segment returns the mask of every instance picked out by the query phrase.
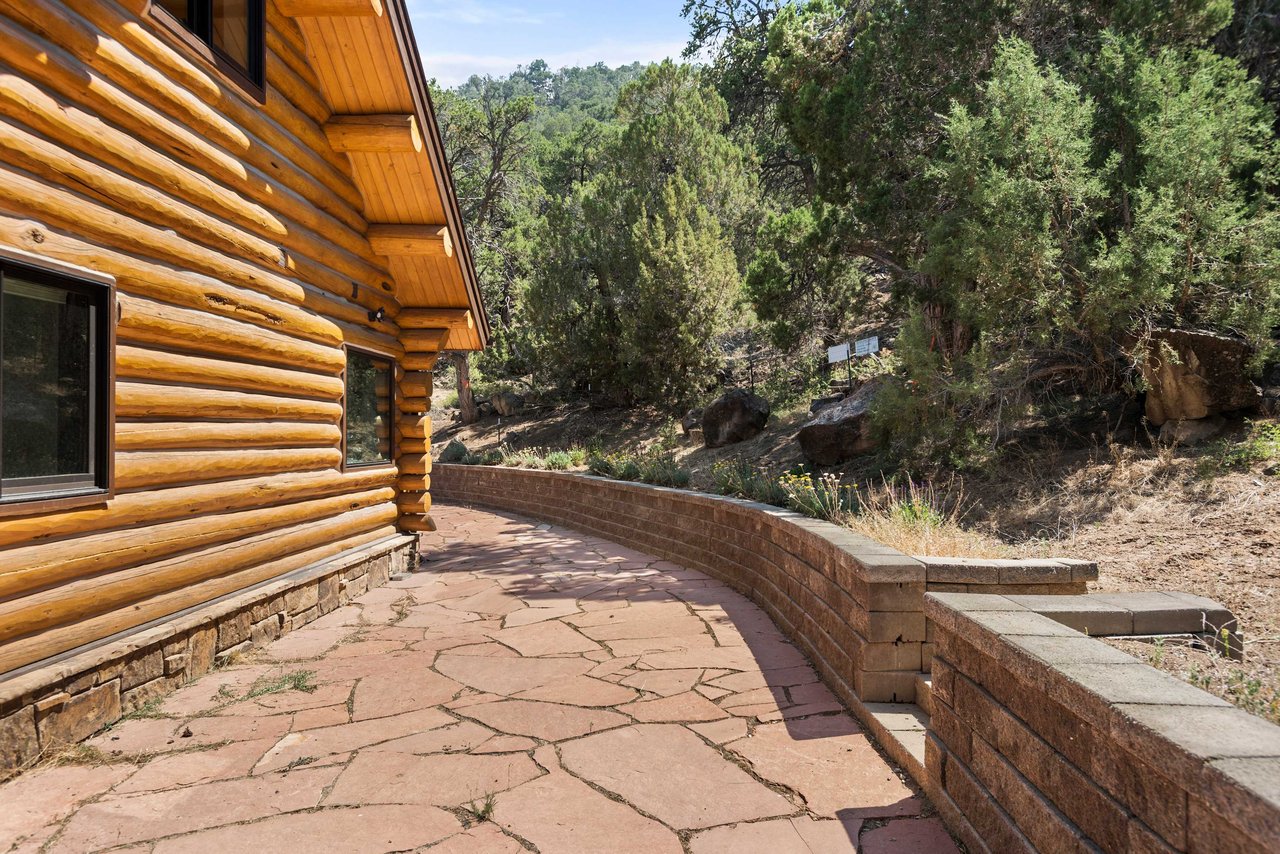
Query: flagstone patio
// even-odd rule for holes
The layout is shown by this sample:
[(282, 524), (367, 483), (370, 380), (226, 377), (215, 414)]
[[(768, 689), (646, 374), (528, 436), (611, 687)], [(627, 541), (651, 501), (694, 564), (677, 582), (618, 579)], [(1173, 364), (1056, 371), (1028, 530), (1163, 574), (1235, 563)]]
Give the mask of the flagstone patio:
[(689, 852), (693, 854), (955, 852), (951, 839), (922, 798), (880, 754), (797, 651), (753, 603), (706, 576), (599, 539), (505, 515), (441, 506), (433, 511), (441, 532), (426, 537), (424, 570), (391, 584), (186, 687), (90, 740), (76, 761), (32, 770), (0, 788), (0, 851), (220, 852), (251, 843), (255, 854), (311, 850), (329, 852)]

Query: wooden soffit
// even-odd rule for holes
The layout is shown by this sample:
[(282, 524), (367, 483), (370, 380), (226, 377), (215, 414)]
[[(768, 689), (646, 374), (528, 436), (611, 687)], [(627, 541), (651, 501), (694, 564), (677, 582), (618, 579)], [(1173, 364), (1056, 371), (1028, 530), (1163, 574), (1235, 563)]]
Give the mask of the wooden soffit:
[(353, 178), (363, 197), (371, 247), (387, 259), (389, 271), (396, 280), (397, 298), (405, 309), (466, 312), (470, 322), (447, 324), (449, 350), (477, 350), (487, 345), (490, 332), (443, 147), (404, 0), (275, 0), (277, 11), (295, 21), (305, 41), (310, 62), (332, 114), (323, 127), (332, 147), (350, 158)]

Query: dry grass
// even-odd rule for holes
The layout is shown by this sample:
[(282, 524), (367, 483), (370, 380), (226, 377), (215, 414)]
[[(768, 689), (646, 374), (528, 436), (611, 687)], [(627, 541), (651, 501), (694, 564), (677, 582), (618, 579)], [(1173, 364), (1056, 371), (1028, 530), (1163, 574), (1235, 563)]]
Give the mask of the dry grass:
[(1019, 551), (993, 535), (964, 523), (967, 509), (962, 487), (957, 481), (941, 488), (932, 483), (922, 484), (910, 481), (902, 486), (886, 482), (878, 486), (859, 490), (859, 511), (843, 520), (845, 526), (874, 540), (910, 555), (986, 558), (1006, 558), (1022, 556)]

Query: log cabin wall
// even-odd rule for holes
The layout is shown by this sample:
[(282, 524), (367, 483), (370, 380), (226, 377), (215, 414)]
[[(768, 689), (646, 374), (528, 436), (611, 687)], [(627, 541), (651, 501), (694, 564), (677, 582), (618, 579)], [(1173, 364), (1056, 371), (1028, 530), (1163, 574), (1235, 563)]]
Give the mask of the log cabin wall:
[[(397, 535), (429, 528), (430, 369), (440, 348), (476, 349), (484, 343), (483, 307), (456, 284), (473, 275), (465, 250), (433, 253), (434, 278), (411, 280), (422, 244), (420, 229), (403, 256), (370, 242), (405, 238), (378, 229), (415, 223), (411, 217), (370, 222), (370, 181), (395, 186), (403, 204), (425, 205), (439, 222), (450, 218), (447, 175), (394, 175), (346, 150), (333, 88), (346, 85), (306, 27), (335, 29), (341, 19), (286, 16), (275, 2), (266, 3), (265, 88), (261, 102), (181, 43), (141, 0), (0, 0), (0, 247), (114, 276), (117, 301), (113, 496), (99, 505), (25, 512), (21, 505), (0, 505), (0, 676), (106, 637)], [(363, 468), (346, 467), (343, 454), (344, 374), (348, 346), (396, 360), (396, 463)], [(387, 90), (411, 86), (395, 56), (373, 55), (363, 55), (385, 73)], [(369, 25), (386, 46), (393, 30), (377, 0)], [(438, 245), (451, 240), (446, 226), (427, 235)], [(413, 104), (387, 104), (410, 114), (402, 119), (414, 124)], [(411, 305), (405, 329), (395, 320)]]

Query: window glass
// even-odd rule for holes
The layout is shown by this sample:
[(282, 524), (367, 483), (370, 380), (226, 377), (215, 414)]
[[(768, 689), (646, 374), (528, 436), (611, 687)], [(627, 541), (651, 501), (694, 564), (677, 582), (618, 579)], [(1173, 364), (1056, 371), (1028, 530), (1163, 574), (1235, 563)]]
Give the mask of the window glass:
[(213, 45), (236, 64), (247, 71), (251, 68), (250, 55), (250, 0), (213, 0), (212, 24), (213, 28)]
[(189, 13), (189, 7), (188, 0), (154, 0), (155, 4), (168, 12), (175, 18), (180, 21), (190, 29), (194, 24)]
[(357, 351), (348, 349), (346, 380), (346, 461), (348, 465), (368, 465), (389, 462), (391, 457), (392, 362)]
[(97, 444), (104, 431), (96, 424), (98, 387), (103, 370), (98, 357), (100, 330), (99, 298), (75, 288), (28, 280), (19, 272), (4, 271), (0, 284), (0, 497), (92, 487), (96, 486)]

